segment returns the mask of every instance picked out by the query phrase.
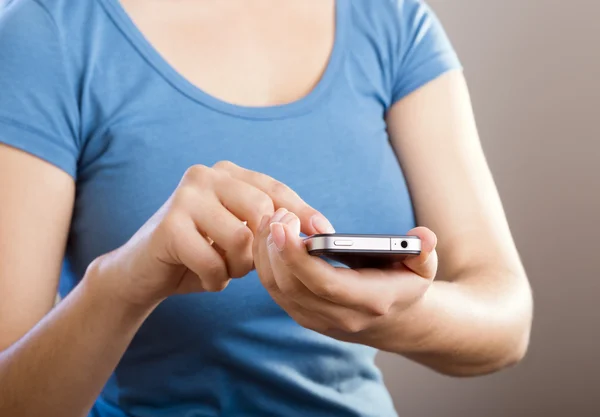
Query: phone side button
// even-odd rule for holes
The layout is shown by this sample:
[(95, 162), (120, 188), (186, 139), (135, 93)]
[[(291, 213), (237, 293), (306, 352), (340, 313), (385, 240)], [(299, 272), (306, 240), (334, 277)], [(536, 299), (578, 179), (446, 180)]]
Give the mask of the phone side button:
[(347, 247), (349, 246), (353, 246), (354, 242), (351, 240), (338, 240), (334, 241), (334, 243), (335, 246), (343, 246)]

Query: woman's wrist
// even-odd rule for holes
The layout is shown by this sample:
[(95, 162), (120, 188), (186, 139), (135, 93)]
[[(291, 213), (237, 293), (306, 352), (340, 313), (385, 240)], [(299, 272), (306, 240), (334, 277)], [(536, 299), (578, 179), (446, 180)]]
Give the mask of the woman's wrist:
[(125, 275), (107, 261), (106, 257), (111, 255), (105, 255), (93, 261), (88, 268), (81, 283), (84, 293), (91, 299), (94, 304), (103, 305), (120, 315), (136, 320), (140, 318), (146, 318), (156, 307), (160, 303), (144, 303), (134, 302), (131, 298), (126, 296), (123, 288)]
[(505, 301), (492, 301), (480, 287), (473, 288), (466, 282), (435, 281), (421, 299), (407, 310), (395, 312), (385, 319), (380, 325), (364, 334), (361, 340), (355, 341), (385, 351), (400, 354), (448, 375), (477, 375), (495, 371), (518, 361), (523, 355), (527, 332), (519, 329), (517, 315), (508, 308)]

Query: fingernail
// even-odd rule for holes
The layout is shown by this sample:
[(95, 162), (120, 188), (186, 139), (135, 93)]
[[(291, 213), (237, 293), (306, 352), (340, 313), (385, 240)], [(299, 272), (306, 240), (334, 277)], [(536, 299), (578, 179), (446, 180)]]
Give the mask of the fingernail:
[(285, 247), (286, 235), (283, 225), (280, 223), (270, 223), (270, 229), (273, 241), (278, 250), (282, 252)]
[(283, 208), (281, 208), (277, 210), (271, 219), (271, 223), (273, 223), (280, 222), (283, 217), (288, 213), (287, 209)]
[(312, 217), (311, 222), (314, 229), (321, 233), (332, 234), (330, 233), (335, 233), (335, 230), (329, 221), (324, 217), (320, 214), (317, 214)]

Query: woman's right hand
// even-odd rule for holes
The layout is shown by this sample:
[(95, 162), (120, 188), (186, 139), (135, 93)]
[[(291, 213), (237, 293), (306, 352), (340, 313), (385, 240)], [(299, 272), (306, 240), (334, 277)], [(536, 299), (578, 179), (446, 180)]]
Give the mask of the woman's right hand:
[(276, 209), (283, 207), (296, 214), (301, 220), (303, 232), (308, 235), (318, 233), (333, 233), (333, 228), (323, 215), (312, 208), (287, 186), (265, 175), (242, 168), (230, 162), (218, 162), (213, 168), (200, 165), (189, 168), (175, 191), (167, 201), (126, 244), (112, 252), (97, 258), (89, 268), (111, 287), (110, 291), (130, 303), (142, 306), (155, 305), (170, 295), (208, 291), (213, 292), (222, 291), (232, 278), (241, 278), (253, 269), (252, 246), (253, 238), (262, 218), (273, 214)]

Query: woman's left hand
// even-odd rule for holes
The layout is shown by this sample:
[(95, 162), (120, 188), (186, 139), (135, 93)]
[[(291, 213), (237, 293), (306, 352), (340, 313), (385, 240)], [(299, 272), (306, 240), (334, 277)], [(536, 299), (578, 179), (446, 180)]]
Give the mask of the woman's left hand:
[(428, 229), (420, 227), (408, 233), (422, 239), (422, 251), (420, 256), (411, 257), (389, 269), (360, 269), (356, 270), (334, 267), (322, 259), (309, 254), (300, 235), (300, 222), (297, 216), (281, 208), (270, 218), (265, 216), (257, 232), (253, 246), (253, 257), (260, 280), (275, 301), (298, 323), (304, 327), (341, 340), (360, 341), (360, 335), (376, 329), (417, 303), (425, 295), (437, 272), (436, 236)]

